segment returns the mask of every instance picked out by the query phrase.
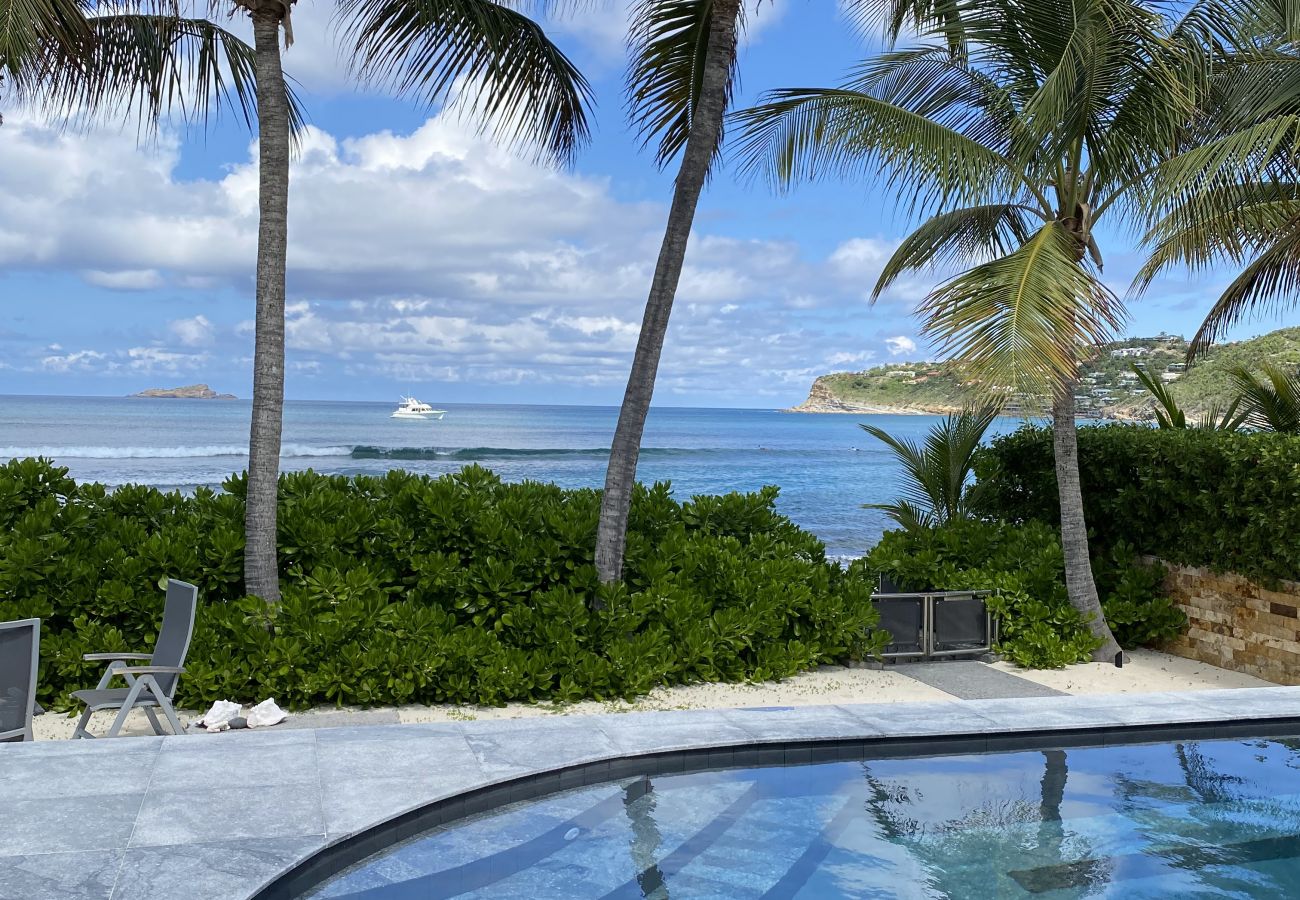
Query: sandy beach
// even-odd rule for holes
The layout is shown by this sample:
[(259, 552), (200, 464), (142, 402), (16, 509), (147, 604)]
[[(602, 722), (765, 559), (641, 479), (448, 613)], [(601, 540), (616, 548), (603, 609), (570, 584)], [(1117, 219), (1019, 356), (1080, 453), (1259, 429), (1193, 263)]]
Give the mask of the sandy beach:
[[(658, 689), (635, 701), (583, 702), (568, 704), (512, 704), (501, 707), (415, 705), (369, 709), (322, 707), (291, 713), (282, 727), (329, 727), (366, 724), (471, 721), (548, 716), (571, 716), (656, 710), (715, 709), (855, 703), (898, 703), (952, 700), (952, 695), (907, 676), (905, 665), (883, 669), (829, 666), (782, 681), (753, 684), (702, 684)], [(1263, 687), (1271, 684), (1257, 678), (1159, 652), (1139, 649), (1130, 652), (1130, 661), (1121, 670), (1104, 663), (1081, 664), (1058, 670), (1025, 670), (1004, 662), (990, 664), (994, 668), (1069, 694), (1110, 694)], [(34, 719), (36, 740), (70, 739), (77, 719), (52, 711)], [(123, 733), (133, 735), (153, 733), (143, 715), (134, 711)], [(104, 712), (92, 718), (92, 731), (103, 732), (111, 722), (112, 713)], [(186, 710), (178, 712), (186, 725), (200, 716), (201, 712)], [(247, 707), (265, 698), (235, 698)]]

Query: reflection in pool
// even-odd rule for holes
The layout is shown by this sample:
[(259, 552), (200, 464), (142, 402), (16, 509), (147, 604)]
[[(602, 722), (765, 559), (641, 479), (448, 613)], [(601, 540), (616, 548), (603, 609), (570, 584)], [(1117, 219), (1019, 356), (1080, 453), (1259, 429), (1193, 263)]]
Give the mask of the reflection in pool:
[(592, 898), (941, 898), (1213, 897), (1300, 898), (1300, 740), (1192, 742), (729, 770), (625, 780), (510, 806), (438, 829), (376, 854), (314, 889), (310, 898), (515, 898), (573, 900)]

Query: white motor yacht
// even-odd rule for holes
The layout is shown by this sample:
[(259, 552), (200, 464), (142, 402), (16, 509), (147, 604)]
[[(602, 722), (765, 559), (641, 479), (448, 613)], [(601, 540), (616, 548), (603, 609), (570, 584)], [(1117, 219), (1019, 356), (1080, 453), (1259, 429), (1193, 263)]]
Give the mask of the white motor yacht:
[(435, 409), (429, 405), (421, 402), (413, 397), (403, 397), (402, 402), (390, 417), (394, 418), (417, 419), (441, 419), (445, 414), (445, 410)]

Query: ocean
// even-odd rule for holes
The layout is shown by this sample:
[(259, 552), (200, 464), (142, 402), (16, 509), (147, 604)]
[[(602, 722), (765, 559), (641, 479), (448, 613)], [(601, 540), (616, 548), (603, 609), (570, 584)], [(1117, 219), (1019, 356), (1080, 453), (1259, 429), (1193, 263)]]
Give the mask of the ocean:
[[(770, 483), (780, 487), (779, 510), (823, 540), (832, 556), (857, 557), (871, 547), (890, 523), (879, 511), (862, 508), (863, 504), (889, 502), (897, 495), (900, 472), (890, 453), (857, 425), (867, 421), (897, 435), (920, 439), (938, 416), (795, 414), (767, 410), (658, 407), (649, 415), (639, 467), (640, 481), (670, 481), (679, 500), (695, 494), (755, 490)], [(435, 404), (448, 412), (440, 421), (390, 419), (397, 402), (287, 401), (285, 409), (282, 469), (348, 474), (375, 473), (396, 467), (437, 476), (475, 462), (508, 479), (549, 481), (571, 487), (603, 485), (608, 447), (618, 413), (615, 407)], [(199, 485), (219, 486), (228, 475), (245, 468), (249, 401), (0, 396), (0, 458), (42, 456), (53, 458), (79, 480), (113, 485), (140, 483), (188, 491)], [(998, 419), (989, 434), (1014, 430), (1019, 420)]]

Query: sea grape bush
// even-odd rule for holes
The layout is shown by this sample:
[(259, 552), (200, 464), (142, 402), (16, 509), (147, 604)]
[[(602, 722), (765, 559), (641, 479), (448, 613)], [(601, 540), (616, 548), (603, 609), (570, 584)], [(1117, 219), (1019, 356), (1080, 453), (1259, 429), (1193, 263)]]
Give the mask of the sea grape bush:
[(599, 493), (532, 482), (509, 485), (477, 465), (437, 479), (394, 470), (382, 476), (328, 476), (306, 471), (281, 476), (279, 538), (284, 601), (274, 608), (244, 593), (242, 577), (244, 476), (234, 476), (218, 491), (202, 488), (190, 496), (137, 485), (114, 489), (76, 482), (49, 461), (23, 458), (0, 466), (0, 620), (37, 616), (43, 620), (40, 700), (61, 707), (68, 691), (95, 684), (101, 667), (80, 661), (84, 652), (145, 649), (153, 645), (162, 610), (161, 582), (170, 575), (200, 586), (200, 611), (179, 701), (194, 708), (222, 698), (248, 701), (272, 696), (295, 709), (323, 702), (366, 705), (440, 702), (473, 703), (630, 697), (662, 684), (780, 679), (819, 664), (868, 657), (885, 643), (869, 603), (871, 579), (827, 561), (822, 543), (774, 511), (776, 489), (674, 501), (666, 484), (638, 488), (631, 513), (625, 584), (601, 587), (591, 560)]
[[(1081, 615), (1069, 603), (1064, 580), (1063, 555), (1057, 531), (1050, 525), (1035, 521), (1019, 524), (965, 520), (940, 527), (887, 532), (865, 558), (853, 564), (866, 572), (883, 572), (896, 583), (913, 590), (993, 589), (998, 592), (987, 601), (1000, 622), (999, 653), (1019, 665), (1032, 668), (1055, 668), (1088, 660), (1097, 644)], [(1121, 646), (1157, 646), (1174, 638), (1186, 628), (1186, 618), (1160, 590), (1163, 571), (1137, 563), (1131, 547), (1118, 545), (1105, 557), (1093, 562), (1105, 616)]]
[[(1168, 562), (1231, 572), (1271, 585), (1279, 580), (1300, 580), (1300, 437), (1273, 433), (1238, 433), (1197, 429), (1164, 430), (1132, 425), (1105, 425), (1079, 428), (1079, 465), (1086, 516), (1094, 549), (1107, 552), (1122, 545), (1132, 552), (1156, 556)], [(1058, 504), (1050, 429), (1027, 427), (996, 439), (977, 456), (976, 469), (984, 515), (1015, 522), (1058, 521)]]

